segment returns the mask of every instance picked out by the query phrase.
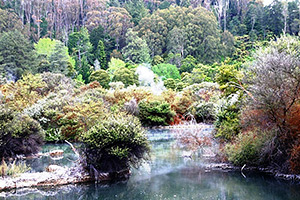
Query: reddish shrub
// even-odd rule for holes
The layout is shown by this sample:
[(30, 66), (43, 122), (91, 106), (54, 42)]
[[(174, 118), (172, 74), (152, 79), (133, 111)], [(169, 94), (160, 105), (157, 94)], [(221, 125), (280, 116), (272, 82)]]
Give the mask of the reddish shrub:
[(294, 146), (291, 151), (291, 155), (290, 160), (289, 160), (292, 172), (297, 173), (295, 174), (300, 174), (300, 145), (298, 144), (299, 145), (294, 145)]

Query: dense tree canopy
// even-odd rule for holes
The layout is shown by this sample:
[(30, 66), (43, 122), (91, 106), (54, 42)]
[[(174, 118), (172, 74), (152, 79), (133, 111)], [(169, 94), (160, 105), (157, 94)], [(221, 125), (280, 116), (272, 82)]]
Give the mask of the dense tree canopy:
[[(182, 57), (187, 55), (191, 55), (203, 62), (211, 62), (218, 59), (221, 55), (220, 50), (220, 33), (216, 19), (212, 13), (200, 7), (195, 9), (182, 7), (171, 7), (168, 9), (160, 10), (155, 12), (149, 17), (143, 18), (140, 22), (137, 28), (141, 37), (145, 39), (152, 53), (152, 56), (164, 53), (168, 50), (168, 53), (180, 53)], [(187, 41), (184, 37), (189, 38)]]
[(0, 39), (0, 70), (2, 74), (5, 74), (8, 79), (14, 81), (19, 79), (26, 72), (33, 72), (33, 73), (37, 72), (37, 63), (36, 56), (34, 53), (33, 45), (30, 42), (23, 34), (16, 30), (14, 31), (6, 32), (1, 34)]

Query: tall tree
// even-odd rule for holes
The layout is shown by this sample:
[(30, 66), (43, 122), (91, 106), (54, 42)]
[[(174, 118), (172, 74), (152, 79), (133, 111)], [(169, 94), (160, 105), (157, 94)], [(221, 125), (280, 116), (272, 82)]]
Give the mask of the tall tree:
[(281, 2), (278, 0), (274, 0), (270, 5), (265, 7), (266, 18), (268, 26), (268, 30), (272, 32), (276, 35), (280, 35), (282, 32), (284, 28), (284, 17), (282, 13), (283, 13), (283, 7), (282, 2)]
[(70, 55), (74, 58), (76, 62), (76, 66), (75, 69), (82, 75), (84, 80), (88, 81), (89, 76), (90, 72), (90, 67), (89, 63), (92, 63), (91, 56), (92, 46), (89, 40), (89, 36), (88, 31), (86, 28), (81, 28), (79, 32), (75, 32), (69, 35), (68, 48)]
[[(170, 7), (169, 9), (159, 10), (152, 14), (151, 16), (143, 18), (135, 29), (138, 31), (140, 36), (145, 39), (151, 51), (153, 57), (156, 55), (160, 55), (164, 53), (168, 50), (167, 44), (172, 44), (173, 40), (178, 40), (180, 45), (184, 55), (190, 54), (200, 61), (207, 62), (214, 62), (221, 56), (219, 50), (221, 42), (220, 41), (220, 33), (217, 22), (214, 15), (210, 12), (201, 7), (194, 9), (190, 7), (189, 8), (181, 7)], [(184, 36), (189, 39), (185, 41), (181, 40), (182, 35), (179, 34), (177, 38), (171, 38), (170, 33), (174, 27), (177, 27), (177, 30), (181, 30)], [(173, 36), (175, 35), (175, 28)], [(169, 45), (170, 50), (171, 45)]]
[(115, 39), (109, 36), (109, 34), (104, 32), (104, 28), (100, 25), (98, 27), (90, 31), (90, 41), (93, 46), (93, 50), (92, 52), (95, 56), (97, 48), (100, 40), (102, 40), (104, 44), (105, 48), (106, 56), (107, 56), (107, 60), (110, 60), (110, 55), (115, 48)]
[(9, 79), (13, 81), (20, 79), (23, 74), (27, 72), (35, 73), (37, 70), (37, 62), (35, 54), (33, 50), (33, 46), (25, 36), (18, 31), (12, 31), (6, 32), (1, 34), (0, 39), (0, 73), (4, 74)]
[[(300, 6), (298, 6), (299, 2), (299, 1), (291, 1), (293, 2), (288, 2), (288, 18), (287, 22), (288, 26), (288, 31), (290, 34), (294, 34), (297, 35), (299, 31), (300, 22), (299, 18), (300, 16), (299, 12)], [(298, 4), (296, 3), (298, 2)]]
[(99, 63), (101, 67), (101, 69), (107, 69), (107, 59), (105, 51), (105, 47), (103, 41), (100, 40), (98, 44), (98, 45), (95, 57), (99, 62)]
[(17, 30), (21, 31), (23, 30), (23, 26), (22, 22), (16, 14), (14, 13), (8, 12), (10, 11), (0, 9), (0, 33), (10, 31)]
[(148, 14), (148, 10), (145, 7), (143, 0), (128, 0), (130, 1), (126, 1), (125, 6), (126, 10), (129, 12), (132, 17), (132, 22), (136, 25), (138, 24), (140, 20)]
[(139, 38), (137, 32), (136, 32), (131, 29), (129, 29), (126, 35), (126, 46), (122, 49), (123, 55), (126, 61), (130, 61), (134, 63), (140, 64), (141, 63), (148, 63), (150, 62), (150, 58), (149, 49), (145, 40)]

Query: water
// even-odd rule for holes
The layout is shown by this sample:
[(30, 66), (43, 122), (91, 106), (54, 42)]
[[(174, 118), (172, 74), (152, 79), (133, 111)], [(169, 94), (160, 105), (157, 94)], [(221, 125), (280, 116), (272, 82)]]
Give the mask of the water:
[[(77, 199), (101, 199), (143, 200), (184, 199), (235, 200), (300, 200), (300, 185), (277, 180), (273, 177), (262, 174), (254, 173), (245, 173), (246, 179), (238, 172), (232, 172), (210, 171), (205, 170), (205, 160), (200, 156), (194, 155), (192, 159), (184, 156), (183, 150), (177, 148), (176, 142), (173, 137), (176, 131), (158, 130), (153, 130), (149, 132), (149, 138), (152, 144), (152, 161), (145, 163), (138, 169), (132, 170), (132, 176), (128, 181), (103, 185), (91, 183), (48, 188), (30, 189), (22, 189), (14, 191), (5, 199), (45, 199), (49, 200), (60, 199), (66, 199), (70, 200)], [(67, 148), (64, 144), (63, 147)]]
[(41, 151), (41, 153), (46, 154), (54, 150), (62, 150), (64, 151), (64, 155), (62, 159), (56, 159), (55, 157), (45, 156), (40, 156), (39, 158), (35, 158), (27, 159), (25, 163), (31, 167), (31, 172), (40, 172), (45, 171), (46, 167), (50, 165), (54, 165), (65, 166), (71, 167), (75, 165), (75, 161), (77, 160), (77, 156), (74, 153), (71, 148), (68, 144), (48, 144), (44, 145)]

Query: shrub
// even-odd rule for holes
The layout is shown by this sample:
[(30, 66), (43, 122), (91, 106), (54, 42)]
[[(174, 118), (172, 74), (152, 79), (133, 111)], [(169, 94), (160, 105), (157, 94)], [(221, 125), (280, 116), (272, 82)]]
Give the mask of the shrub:
[(71, 78), (64, 76), (66, 75), (53, 73), (47, 72), (45, 72), (40, 75), (43, 82), (46, 83), (44, 88), (43, 89), (44, 93), (48, 94), (50, 92), (57, 92), (61, 90), (65, 90), (72, 91), (74, 88), (75, 84)]
[(256, 165), (260, 164), (261, 160), (260, 159), (261, 153), (265, 143), (269, 138), (269, 132), (265, 132), (254, 131), (250, 132), (247, 132), (239, 134), (232, 143), (226, 145), (225, 150), (227, 157), (228, 155), (228, 160), (232, 162), (236, 165), (241, 165), (245, 164)]
[(200, 102), (196, 102), (191, 106), (190, 111), (191, 113), (195, 118), (197, 122), (211, 122), (215, 120), (216, 118), (216, 105), (212, 102), (198, 101)]
[(130, 116), (113, 116), (100, 122), (93, 127), (87, 132), (83, 134), (81, 140), (85, 145), (84, 154), (86, 158), (87, 167), (92, 175), (97, 175), (97, 172), (114, 172), (126, 169), (131, 165), (136, 166), (144, 159), (149, 151), (149, 146), (145, 132), (137, 118)]
[(240, 132), (241, 128), (240, 121), (240, 108), (239, 95), (235, 94), (221, 100), (220, 101), (217, 107), (216, 115), (216, 119), (215, 123), (216, 129), (215, 137), (218, 137), (226, 140), (229, 141)]
[(148, 101), (144, 100), (139, 103), (139, 118), (141, 121), (143, 125), (149, 126), (168, 125), (173, 119), (175, 115), (174, 111), (172, 111), (169, 103), (162, 101), (164, 102), (158, 101)]
[(236, 91), (240, 90), (239, 84), (239, 80), (242, 78), (242, 74), (241, 72), (237, 70), (238, 66), (239, 65), (232, 65), (222, 64), (220, 67), (218, 72), (216, 76), (216, 81), (220, 86), (221, 91), (222, 91), (224, 96), (228, 96), (232, 94), (238, 92)]
[(35, 75), (30, 74), (22, 76), (22, 79), (20, 79), (16, 82), (11, 82), (5, 85), (4, 85), (0, 88), (5, 98), (6, 103), (11, 109), (20, 111), (29, 106), (30, 106), (40, 99), (45, 95), (45, 91), (43, 91), (44, 88), (46, 84), (42, 80), (40, 75)]
[(182, 82), (178, 82), (176, 85), (176, 91), (182, 91), (185, 86), (186, 85)]
[(3, 158), (0, 167), (0, 176), (11, 176), (15, 177), (30, 170), (31, 168), (28, 166), (27, 166), (25, 162), (22, 162), (16, 163), (16, 161), (14, 161), (11, 163), (7, 165), (7, 164)]
[(179, 69), (180, 72), (183, 73), (181, 72), (186, 72), (191, 73), (194, 68), (196, 67), (197, 63), (197, 61), (193, 56), (189, 55), (187, 57), (182, 60), (181, 65)]
[(166, 79), (164, 82), (164, 86), (168, 89), (170, 89), (175, 90), (176, 88), (176, 81), (174, 79), (170, 78)]
[(27, 115), (15, 114), (10, 110), (2, 106), (1, 105), (0, 112), (0, 157), (14, 157), (21, 154), (28, 155), (38, 152), (43, 142), (44, 133), (39, 123), (28, 116)]
[(193, 98), (192, 97), (192, 92), (189, 90), (184, 90), (181, 96), (180, 94), (175, 100), (172, 106), (172, 109), (178, 114), (183, 115), (187, 113), (190, 107), (194, 102)]
[(104, 70), (100, 69), (100, 70), (95, 71), (91, 73), (91, 75), (89, 79), (90, 79), (90, 82), (97, 81), (99, 82), (102, 87), (107, 89), (108, 88), (109, 88), (110, 77), (108, 73)]
[[(278, 130), (277, 134), (273, 140), (276, 147), (273, 151), (269, 151), (269, 164), (275, 165), (277, 169), (286, 172), (291, 168), (291, 154), (299, 143), (299, 130), (298, 119), (299, 113), (298, 103), (300, 99), (299, 87), (300, 83), (300, 72), (299, 68), (300, 64), (300, 55), (299, 51), (300, 47), (300, 42), (299, 38), (291, 36), (282, 36), (275, 41), (271, 41), (268, 47), (263, 47), (254, 54), (255, 59), (248, 68), (248, 90), (252, 98), (248, 98), (246, 103), (254, 110), (260, 110), (264, 115), (265, 120), (269, 127), (272, 126)], [(297, 166), (296, 160), (293, 160), (293, 166)], [(259, 115), (254, 115), (253, 118), (258, 118)], [(292, 155), (297, 157), (296, 154)]]
[(64, 106), (60, 111), (56, 112), (54, 117), (52, 119), (60, 129), (62, 135), (64, 139), (77, 140), (80, 135), (84, 132), (88, 130), (97, 123), (98, 120), (102, 120), (108, 112), (103, 102), (101, 90), (97, 89), (89, 89), (85, 91), (81, 94), (72, 99), (69, 104)]
[(135, 73), (135, 69), (130, 69), (123, 67), (117, 68), (114, 72), (112, 80), (114, 82), (122, 82), (125, 86), (126, 87), (130, 85), (136, 84), (136, 86), (139, 82), (138, 81), (138, 77)]
[(300, 145), (294, 145), (294, 146), (291, 151), (290, 163), (292, 172), (297, 173), (295, 174), (300, 174)]
[(117, 69), (118, 69), (122, 67), (125, 67), (126, 65), (127, 64), (123, 61), (117, 58), (113, 58), (115, 57), (113, 56), (112, 55), (111, 60), (108, 64), (108, 68), (107, 70), (111, 76)]
[(159, 64), (152, 67), (153, 72), (159, 76), (162, 77), (163, 81), (169, 78), (175, 79), (174, 80), (182, 78), (180, 76), (180, 74), (176, 66), (174, 65), (162, 63), (163, 64)]

